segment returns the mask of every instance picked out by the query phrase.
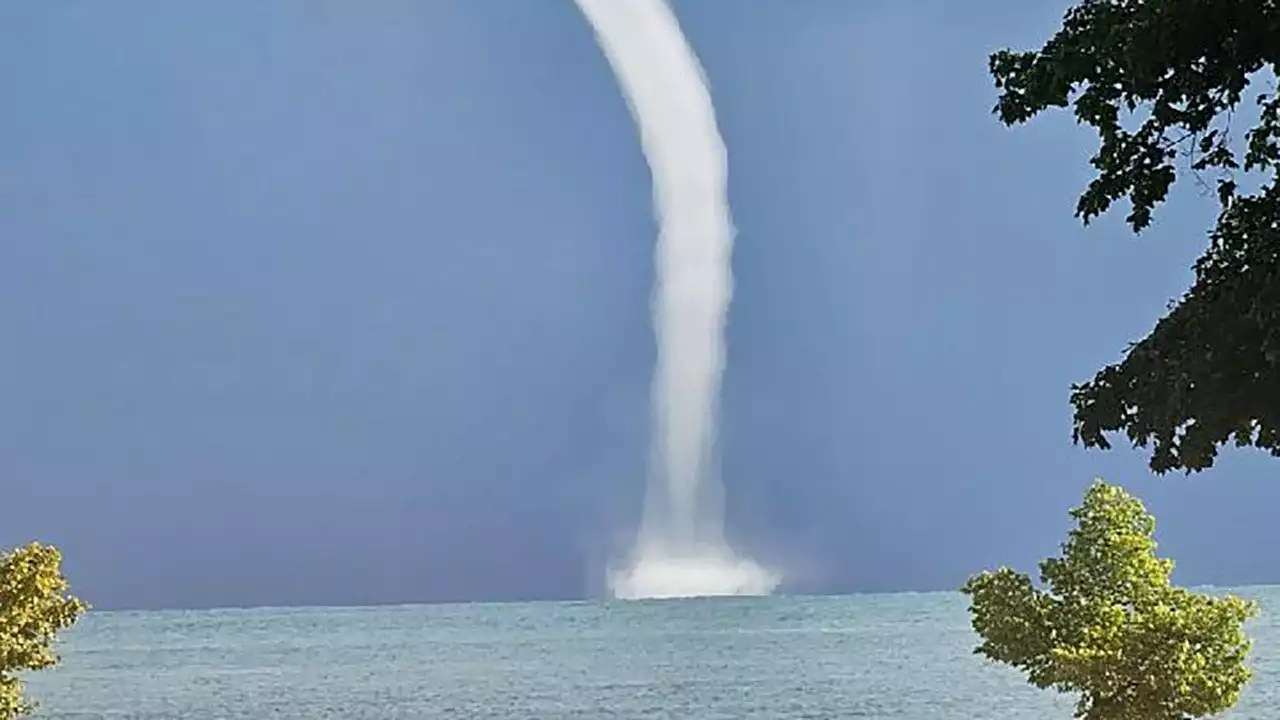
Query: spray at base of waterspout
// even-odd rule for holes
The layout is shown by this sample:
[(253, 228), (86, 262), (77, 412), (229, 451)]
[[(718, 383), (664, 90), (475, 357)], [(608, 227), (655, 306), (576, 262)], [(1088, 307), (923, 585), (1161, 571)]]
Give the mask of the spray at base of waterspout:
[(749, 558), (739, 557), (727, 548), (700, 548), (688, 553), (642, 552), (625, 570), (610, 573), (609, 579), (610, 591), (614, 598), (623, 600), (662, 599), (725, 596), (763, 596), (772, 593), (781, 582), (780, 574), (762, 566)]

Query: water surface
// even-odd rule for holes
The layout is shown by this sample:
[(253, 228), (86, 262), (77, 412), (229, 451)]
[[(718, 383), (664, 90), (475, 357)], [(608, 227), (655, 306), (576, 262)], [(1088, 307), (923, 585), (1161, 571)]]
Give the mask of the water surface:
[[(353, 720), (619, 718), (769, 719), (866, 718), (1036, 720), (1071, 717), (1071, 700), (1027, 687), (1019, 674), (974, 657), (965, 597), (952, 593), (807, 598), (712, 599), (650, 602), (486, 604), (336, 609), (281, 609), (90, 613), (62, 644), (63, 666), (30, 678), (30, 689), (44, 705), (38, 717), (52, 719), (125, 718), (141, 720)], [(1280, 628), (1269, 611), (1280, 606), (1280, 587), (1237, 590), (1262, 602), (1263, 615), (1251, 623), (1256, 676), (1231, 720), (1274, 720), (1280, 701)]]

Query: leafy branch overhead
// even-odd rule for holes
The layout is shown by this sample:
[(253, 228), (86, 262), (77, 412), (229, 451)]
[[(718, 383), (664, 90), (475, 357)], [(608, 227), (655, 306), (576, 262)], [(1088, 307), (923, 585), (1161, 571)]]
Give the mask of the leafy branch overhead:
[[(1157, 474), (1176, 469), (1196, 471), (1211, 467), (1222, 444), (1253, 445), (1280, 457), (1280, 193), (1276, 175), (1280, 162), (1280, 100), (1274, 83), (1280, 56), (1280, 5), (1272, 0), (1085, 0), (1067, 12), (1061, 30), (1037, 52), (999, 51), (990, 57), (990, 69), (1000, 93), (995, 112), (1006, 125), (1020, 124), (1052, 108), (1071, 108), (1079, 121), (1095, 129), (1101, 144), (1091, 163), (1097, 173), (1079, 199), (1075, 214), (1087, 223), (1124, 199), (1131, 205), (1126, 221), (1136, 233), (1146, 228), (1180, 174), (1215, 193), (1221, 208), (1206, 251), (1195, 265), (1195, 283), (1145, 338), (1131, 346), (1121, 362), (1101, 369), (1091, 381), (1073, 386), (1074, 437), (1087, 447), (1110, 448), (1109, 433), (1124, 433), (1135, 446), (1151, 447), (1150, 466)], [(1242, 117), (1257, 116), (1240, 135)]]

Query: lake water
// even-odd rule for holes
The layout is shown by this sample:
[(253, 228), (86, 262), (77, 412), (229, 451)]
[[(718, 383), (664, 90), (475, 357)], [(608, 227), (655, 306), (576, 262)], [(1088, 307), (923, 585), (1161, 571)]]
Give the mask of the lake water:
[[(30, 689), (43, 706), (38, 718), (120, 718), (181, 720), (278, 719), (319, 720), (628, 718), (769, 719), (801, 718), (1018, 719), (1070, 718), (1071, 700), (1027, 687), (1018, 672), (990, 664), (974, 654), (965, 597), (952, 593), (807, 598), (715, 599), (658, 602), (485, 604), (336, 609), (288, 609), (91, 613), (67, 636), (60, 668), (30, 677)], [(1275, 719), (1280, 702), (1280, 626), (1268, 610), (1280, 607), (1280, 588), (1247, 588), (1234, 591), (1261, 600), (1264, 614), (1253, 622), (1255, 679), (1230, 719)]]

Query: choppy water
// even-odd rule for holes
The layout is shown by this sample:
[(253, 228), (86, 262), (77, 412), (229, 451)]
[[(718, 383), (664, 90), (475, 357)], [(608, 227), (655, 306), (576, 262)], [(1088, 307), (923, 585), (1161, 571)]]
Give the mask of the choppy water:
[[(379, 720), (442, 718), (490, 719), (613, 718), (802, 718), (1019, 719), (1070, 718), (1070, 699), (1030, 689), (1016, 672), (988, 664), (970, 652), (975, 640), (969, 629), (965, 599), (957, 594), (901, 594), (828, 598), (714, 599), (666, 602), (418, 606), (350, 609), (297, 609), (92, 613), (66, 637), (61, 668), (31, 677), (30, 690), (44, 703), (39, 718), (57, 718)], [(1236, 591), (1263, 601), (1263, 616), (1253, 622), (1255, 679), (1231, 719), (1275, 719), (1280, 702), (1280, 625), (1268, 611), (1280, 607), (1280, 588), (1250, 588)]]

